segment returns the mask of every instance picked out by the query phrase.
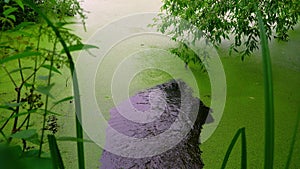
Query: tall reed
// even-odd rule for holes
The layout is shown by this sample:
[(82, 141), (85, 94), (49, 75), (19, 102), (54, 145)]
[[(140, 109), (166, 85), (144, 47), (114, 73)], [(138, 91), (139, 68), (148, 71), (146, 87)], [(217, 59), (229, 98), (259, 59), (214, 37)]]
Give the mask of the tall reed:
[(270, 53), (268, 44), (268, 40), (265, 31), (265, 29), (262, 17), (261, 12), (258, 8), (257, 10), (257, 16), (260, 32), (261, 47), (262, 53), (262, 59), (263, 69), (264, 81), (265, 103), (265, 161), (264, 165), (265, 169), (272, 169), (273, 167), (274, 153), (274, 105), (273, 88), (272, 71)]

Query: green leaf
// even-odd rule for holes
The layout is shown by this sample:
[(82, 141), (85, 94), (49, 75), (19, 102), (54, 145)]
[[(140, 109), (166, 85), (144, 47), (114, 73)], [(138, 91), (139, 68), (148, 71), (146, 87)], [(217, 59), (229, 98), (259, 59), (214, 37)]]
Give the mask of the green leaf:
[(3, 105), (0, 105), (0, 108), (5, 109), (12, 110), (13, 107), (17, 107), (20, 106), (26, 102), (21, 102), (19, 103), (7, 103)]
[(59, 149), (57, 144), (56, 139), (54, 135), (48, 135), (48, 139), (49, 147), (51, 153), (52, 163), (54, 168), (57, 169), (63, 169), (65, 168), (63, 162)]
[(85, 139), (82, 139), (74, 137), (60, 137), (56, 139), (59, 141), (64, 141), (79, 142), (86, 142), (93, 143), (93, 141)]
[(18, 8), (12, 7), (9, 8), (3, 12), (3, 15), (7, 17), (7, 16), (13, 12), (17, 11)]
[(28, 57), (40, 55), (42, 54), (38, 52), (34, 52), (26, 51), (25, 52), (19, 53), (15, 55), (5, 58), (0, 60), (0, 64), (1, 64), (14, 60), (23, 58)]
[(26, 87), (32, 87), (33, 85), (34, 84), (30, 83), (25, 82), (24, 85)]
[(40, 145), (40, 139), (38, 135), (39, 134), (36, 134), (31, 137), (27, 139), (26, 140), (36, 145)]
[(54, 102), (54, 105), (60, 104), (60, 103), (72, 100), (74, 99), (74, 96), (71, 96), (64, 98), (56, 102)]
[(15, 49), (11, 47), (12, 46), (0, 45), (0, 48), (9, 49)]
[[(63, 116), (59, 113), (54, 112), (47, 110), (46, 111), (47, 116), (49, 114), (57, 115), (58, 116)], [(45, 109), (39, 109), (44, 113), (45, 111)]]
[(57, 27), (61, 28), (66, 25), (76, 24), (79, 22), (57, 22), (56, 25)]
[[(48, 80), (49, 76), (47, 75), (43, 76), (41, 75), (37, 77), (39, 80)], [(53, 76), (52, 74), (51, 77)]]
[(13, 70), (9, 72), (11, 74), (17, 72), (21, 71), (19, 70), (24, 70), (33, 69), (33, 67), (23, 67), (21, 68), (13, 69)]
[(1, 110), (2, 109), (13, 110), (12, 108), (6, 105), (0, 105)]
[(25, 130), (17, 132), (16, 133), (11, 135), (10, 137), (15, 138), (23, 139), (27, 139), (37, 134), (36, 129), (28, 129), (30, 130)]
[(29, 111), (23, 112), (21, 112), (17, 114), (13, 114), (15, 115), (8, 117), (10, 118), (5, 118), (1, 120), (0, 119), (0, 123), (5, 121), (9, 119), (14, 119), (14, 118), (23, 116), (27, 115), (31, 113), (34, 113), (38, 110), (34, 109)]
[(49, 70), (53, 70), (51, 71), (55, 72), (59, 74), (62, 74), (58, 69), (52, 66), (51, 68), (51, 65), (49, 65), (43, 64), (45, 65), (40, 66)]
[(24, 28), (31, 25), (34, 25), (34, 22), (23, 22), (21, 23), (14, 27), (16, 28), (13, 29), (18, 30)]
[(53, 95), (50, 93), (50, 92), (52, 88), (55, 84), (56, 83), (53, 83), (48, 86), (38, 86), (36, 89), (36, 91), (42, 93), (42, 94), (47, 95), (52, 98), (54, 99)]
[(16, 21), (16, 17), (13, 15), (8, 15), (7, 18), (9, 18), (13, 20), (15, 23)]
[(22, 9), (24, 12), (24, 5), (22, 1), (23, 0), (14, 0)]
[[(98, 50), (98, 47), (93, 45), (83, 44), (78, 44), (76, 45), (72, 45), (68, 47), (68, 48), (70, 52), (82, 50), (87, 50), (93, 48), (97, 48)], [(62, 49), (61, 54), (65, 53), (65, 50), (63, 50)]]

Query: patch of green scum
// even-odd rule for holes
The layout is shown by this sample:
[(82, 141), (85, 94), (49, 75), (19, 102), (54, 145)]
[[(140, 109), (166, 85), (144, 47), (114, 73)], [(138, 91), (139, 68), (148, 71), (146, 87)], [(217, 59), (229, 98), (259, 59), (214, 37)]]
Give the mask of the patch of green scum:
[[(256, 53), (242, 62), (239, 57), (229, 57), (227, 52), (218, 51), (221, 58), (225, 71), (227, 80), (227, 100), (225, 110), (221, 121), (217, 129), (210, 139), (200, 146), (203, 151), (203, 158), (206, 168), (219, 168), (226, 152), (227, 146), (219, 146), (222, 145), (228, 145), (237, 129), (245, 126), (247, 135), (248, 165), (255, 168), (263, 168), (264, 146), (264, 134), (262, 130), (264, 126), (263, 81), (261, 64), (259, 52)], [(284, 58), (292, 57), (299, 58), (297, 45), (299, 42), (296, 37), (300, 34), (291, 34), (291, 40), (287, 43), (280, 43), (274, 42), (271, 46), (271, 54), (273, 62), (274, 85), (276, 130), (275, 137), (275, 168), (283, 168), (288, 154), (288, 146), (291, 139), (297, 110), (297, 106), (300, 101), (300, 92), (298, 86), (300, 86), (299, 71), (298, 71), (286, 65), (279, 64), (273, 60), (279, 57), (284, 60)], [(131, 83), (130, 93), (133, 94), (137, 91), (145, 89), (159, 82), (164, 82), (164, 78), (168, 78), (168, 75), (163, 72), (155, 70), (145, 70), (136, 76)], [(200, 90), (201, 99), (209, 106), (210, 101), (210, 84), (208, 75), (202, 72), (198, 69), (192, 66), (191, 69), (195, 76)], [(86, 147), (87, 165), (91, 168), (96, 168), (100, 165), (98, 161), (103, 150), (96, 145), (88, 143)], [(76, 144), (65, 142), (60, 142), (63, 151), (63, 155), (67, 168), (72, 168), (74, 159), (77, 156), (72, 147)], [(240, 165), (240, 146), (236, 146), (233, 151), (228, 162), (228, 168), (235, 168)], [(291, 161), (291, 167), (295, 168), (299, 167), (300, 158), (294, 155), (300, 153), (299, 141), (296, 141), (293, 158)], [(72, 118), (68, 116), (64, 122), (65, 129), (68, 129), (62, 135), (76, 132), (68, 126), (74, 126)], [(276, 51), (280, 48), (289, 48), (289, 53), (284, 55)], [(108, 112), (113, 106), (113, 104), (105, 104), (104, 110)], [(158, 76), (154, 81), (146, 78), (153, 75)], [(107, 103), (111, 103), (111, 98), (106, 96)], [(299, 66), (299, 62), (292, 62)], [(185, 68), (178, 67), (181, 71)], [(145, 80), (145, 83), (140, 81), (140, 79)], [(100, 94), (107, 94), (107, 91)]]
[[(237, 128), (245, 127), (247, 135), (248, 165), (252, 168), (263, 168), (264, 146), (264, 135), (263, 130), (264, 124), (263, 113), (264, 109), (262, 69), (259, 52), (256, 53), (242, 62), (239, 57), (229, 57), (226, 52), (219, 51), (225, 71), (227, 80), (227, 100), (225, 110), (221, 121), (213, 136), (201, 145), (202, 155), (205, 164), (205, 168), (219, 168), (221, 164), (227, 148), (227, 146), (219, 146), (229, 144)], [(270, 47), (273, 65), (275, 108), (275, 151), (274, 168), (283, 168), (286, 161), (298, 111), (298, 105), (300, 101), (300, 84), (299, 71), (300, 64), (299, 60), (300, 32), (299, 26), (295, 31), (291, 33), (291, 40), (286, 43), (281, 43), (273, 42)], [(146, 70), (136, 76), (132, 81), (130, 91), (132, 95), (138, 90), (150, 87), (169, 78), (168, 74), (155, 70)], [(63, 114), (58, 120), (60, 127), (57, 136), (75, 136), (75, 132), (74, 111), (72, 103), (65, 103), (56, 108)], [(53, 80), (56, 84), (53, 95), (58, 98), (69, 95), (71, 95), (71, 80), (68, 74), (68, 69), (62, 68), (63, 76), (56, 75)], [(210, 85), (208, 75), (195, 68), (191, 67), (199, 87), (201, 98), (208, 106), (210, 102)], [(75, 152), (76, 142), (58, 142), (66, 168), (76, 168), (76, 150)], [(5, 72), (1, 67), (0, 74), (0, 103), (15, 97), (15, 91)], [(98, 168), (100, 164), (99, 161), (102, 151), (96, 144), (86, 143), (86, 154), (87, 168)], [(236, 146), (233, 151), (228, 161), (227, 168), (235, 168), (240, 165), (240, 146)], [(299, 168), (300, 164), (300, 157), (294, 154), (300, 154), (300, 142), (298, 136), (295, 145), (290, 167), (293, 168)], [(35, 118), (31, 125), (41, 125), (41, 120), (36, 116), (32, 116)], [(17, 64), (13, 61), (6, 64), (7, 69), (11, 69)], [(25, 59), (23, 65), (30, 65), (34, 62), (29, 59)], [(5, 115), (5, 111), (0, 110), (0, 120)], [(109, 110), (113, 106), (108, 104), (103, 110)], [(155, 80), (148, 79), (146, 78), (155, 76)], [(139, 83), (140, 79), (145, 80), (143, 83)], [(185, 67), (177, 67), (182, 71)], [(109, 103), (111, 98), (106, 96)], [(48, 45), (44, 41), (42, 45)]]
[[(215, 132), (206, 142), (201, 145), (201, 149), (203, 153), (202, 157), (206, 168), (220, 168), (228, 146), (219, 146), (221, 145), (229, 145), (234, 134), (238, 128), (245, 127), (247, 136), (247, 159), (249, 168), (263, 168), (264, 164), (262, 159), (264, 159), (264, 99), (263, 78), (261, 61), (259, 52), (248, 58), (243, 62), (237, 57), (229, 57), (226, 52), (219, 50), (227, 79), (227, 98), (225, 110), (219, 125)], [(272, 60), (274, 87), (275, 126), (275, 141), (274, 164), (274, 168), (284, 168), (287, 159), (295, 125), (300, 101), (300, 69), (300, 55), (299, 42), (300, 31), (299, 26), (296, 31), (292, 32), (290, 41), (286, 43), (279, 43), (275, 41), (270, 45), (270, 49)], [(241, 147), (235, 146), (227, 164), (227, 168), (235, 168), (240, 165)], [(300, 168), (300, 157), (296, 155), (300, 153), (300, 140), (298, 134), (295, 144), (294, 150), (291, 161), (290, 168)], [(240, 140), (238, 140), (238, 145), (240, 144)]]

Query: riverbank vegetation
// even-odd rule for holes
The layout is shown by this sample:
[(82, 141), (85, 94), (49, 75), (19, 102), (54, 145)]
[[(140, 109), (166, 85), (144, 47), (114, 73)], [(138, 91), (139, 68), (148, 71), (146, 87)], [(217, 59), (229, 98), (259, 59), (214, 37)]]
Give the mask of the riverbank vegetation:
[[(62, 1), (33, 1), (29, 0), (25, 1), (18, 0), (12, 1), (1, 1), (1, 25), (0, 42), (1, 58), (0, 63), (5, 74), (1, 82), (7, 90), (1, 92), (2, 97), (0, 106), (1, 110), (1, 126), (0, 130), (1, 136), (0, 158), (1, 164), (5, 169), (16, 168), (40, 168), (41, 164), (45, 168), (65, 168), (57, 144), (55, 135), (59, 127), (57, 124), (57, 116), (61, 116), (60, 112), (55, 111), (55, 107), (60, 105), (61, 103), (74, 100), (77, 114), (76, 119), (77, 138), (70, 138), (66, 140), (70, 140), (77, 141), (78, 155), (78, 162), (79, 168), (84, 168), (83, 132), (80, 123), (80, 102), (75, 69), (73, 60), (71, 54), (74, 51), (82, 50), (85, 45), (81, 43), (81, 38), (74, 34), (67, 26), (76, 23), (65, 20), (68, 16), (78, 15), (80, 18), (84, 27), (85, 15), (78, 1), (74, 0)], [(72, 94), (59, 98), (52, 94), (57, 76), (62, 76), (63, 72), (60, 70), (65, 67), (69, 69), (73, 80), (74, 97)], [(86, 48), (93, 48), (96, 46), (86, 46)]]

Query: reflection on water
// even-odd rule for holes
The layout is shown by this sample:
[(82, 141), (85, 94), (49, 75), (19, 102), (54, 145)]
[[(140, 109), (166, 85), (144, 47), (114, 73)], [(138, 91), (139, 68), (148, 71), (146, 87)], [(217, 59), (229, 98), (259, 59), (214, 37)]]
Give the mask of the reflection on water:
[[(108, 151), (104, 150), (100, 161), (102, 169), (113, 169), (122, 168), (126, 169), (133, 168), (156, 168), (160, 169), (171, 168), (187, 168), (191, 169), (196, 168), (203, 168), (203, 163), (200, 156), (201, 152), (199, 148), (199, 136), (201, 132), (202, 126), (205, 122), (212, 122), (213, 119), (209, 112), (210, 109), (203, 104), (199, 99), (192, 96), (191, 89), (182, 81), (171, 80), (171, 81), (140, 92), (120, 104), (116, 107), (110, 110), (110, 115), (109, 124), (111, 128), (122, 134), (130, 137), (148, 139), (160, 135), (168, 130), (174, 130), (162, 140), (155, 144), (162, 144), (154, 147), (145, 145), (143, 150), (148, 152), (134, 152), (136, 147), (128, 144), (115, 135), (112, 135), (109, 127), (106, 133), (106, 148), (111, 149), (107, 146), (116, 145), (115, 149), (120, 148), (120, 151), (124, 151), (130, 153), (150, 154), (152, 153), (157, 155), (139, 158), (130, 158), (114, 154)], [(155, 153), (162, 150), (155, 147), (163, 147), (170, 143), (172, 136), (186, 129), (188, 130), (187, 135), (180, 139), (178, 144), (176, 144), (169, 149), (159, 154)], [(137, 122), (133, 119), (137, 116), (147, 121), (146, 123), (141, 122)], [(171, 127), (175, 122), (179, 118), (179, 123)], [(185, 111), (181, 111), (183, 108)], [(186, 118), (181, 118), (183, 116)]]

